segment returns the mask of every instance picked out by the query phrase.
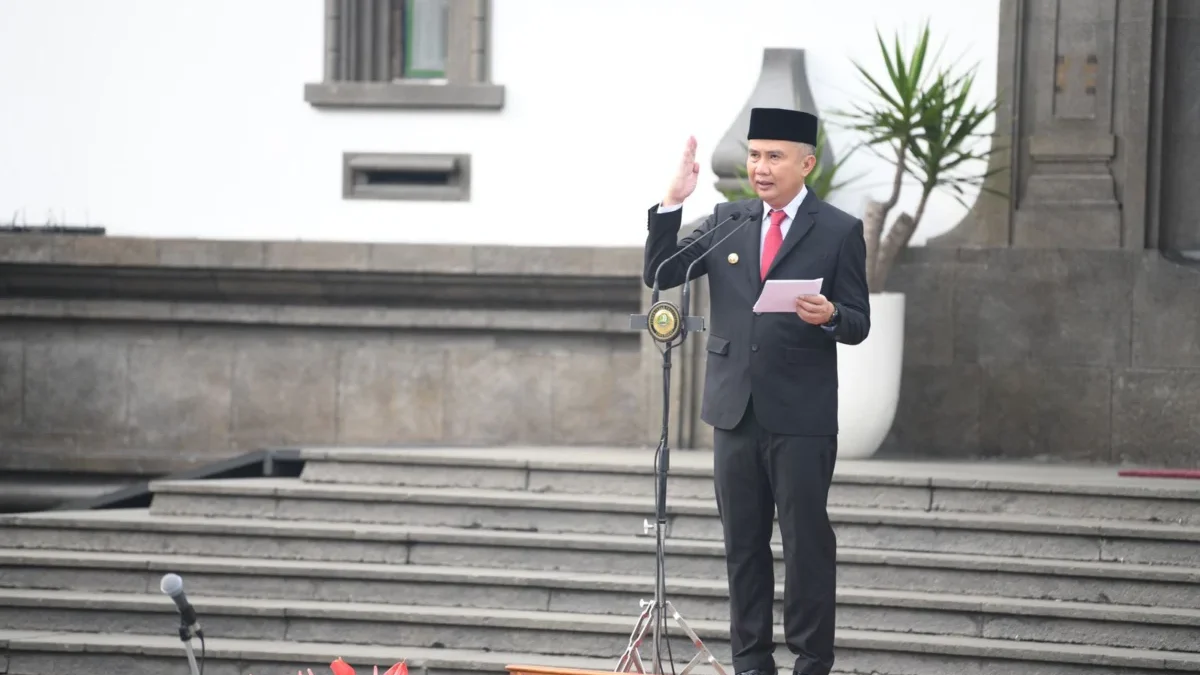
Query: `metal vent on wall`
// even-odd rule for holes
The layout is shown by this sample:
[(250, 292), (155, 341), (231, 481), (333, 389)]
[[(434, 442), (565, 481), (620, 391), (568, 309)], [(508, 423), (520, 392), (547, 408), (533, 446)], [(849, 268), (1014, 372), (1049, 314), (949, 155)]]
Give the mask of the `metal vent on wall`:
[(445, 201), (468, 201), (470, 196), (470, 154), (403, 154), (345, 153), (343, 157), (343, 198), (350, 199)]

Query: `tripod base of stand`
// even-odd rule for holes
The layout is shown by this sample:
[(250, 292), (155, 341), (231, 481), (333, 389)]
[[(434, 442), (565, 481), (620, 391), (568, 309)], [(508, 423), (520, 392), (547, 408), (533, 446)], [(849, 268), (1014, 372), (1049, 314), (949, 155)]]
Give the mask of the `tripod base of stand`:
[[(615, 672), (645, 674), (646, 670), (640, 652), (640, 648), (646, 637), (647, 633), (659, 618), (656, 603), (643, 601), (644, 608), (638, 619), (630, 638), (629, 644), (619, 661)], [(697, 634), (693, 631), (670, 601), (665, 601), (665, 607), (677, 624), (689, 637), (697, 652), (682, 670), (678, 671), (675, 675), (689, 675), (694, 668), (702, 663), (709, 663), (718, 675), (727, 675), (725, 670)], [(653, 675), (665, 675), (665, 669), (660, 666), (659, 670), (664, 671)], [(665, 634), (661, 639), (669, 639)]]
[[(613, 675), (613, 673), (639, 673), (643, 675), (668, 675), (667, 671), (647, 674), (640, 652), (640, 647), (657, 617), (655, 603), (643, 601), (643, 610), (638, 619), (628, 645), (615, 670), (611, 671), (548, 666), (513, 664), (505, 668), (512, 675)], [(727, 675), (726, 671), (669, 601), (666, 601), (666, 607), (682, 630), (688, 635), (698, 652), (685, 667), (673, 675), (688, 675), (694, 668), (702, 663), (710, 664), (717, 675)]]

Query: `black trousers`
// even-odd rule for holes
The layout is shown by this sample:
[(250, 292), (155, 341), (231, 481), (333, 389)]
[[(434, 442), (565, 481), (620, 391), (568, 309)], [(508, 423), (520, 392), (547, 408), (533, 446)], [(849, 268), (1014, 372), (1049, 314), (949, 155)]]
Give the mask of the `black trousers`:
[(735, 430), (714, 430), (714, 466), (716, 498), (724, 533), (730, 600), (733, 667), (735, 674), (754, 669), (775, 672), (773, 621), (775, 575), (771, 542), (777, 508), (785, 568), (783, 618), (786, 645), (796, 657), (794, 671), (802, 675), (829, 675), (834, 661), (836, 582), (836, 539), (827, 514), (827, 499), (837, 454), (837, 436), (791, 436), (768, 433), (757, 423), (752, 402)]

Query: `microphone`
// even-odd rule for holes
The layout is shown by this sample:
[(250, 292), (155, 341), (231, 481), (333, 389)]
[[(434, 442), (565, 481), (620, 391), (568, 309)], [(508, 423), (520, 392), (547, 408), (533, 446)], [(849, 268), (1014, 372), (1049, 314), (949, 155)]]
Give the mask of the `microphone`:
[[(686, 320), (690, 312), (690, 280), (692, 268), (714, 250), (753, 220), (752, 218), (746, 218), (743, 222), (739, 224), (696, 258), (689, 265), (685, 273), (681, 299), (681, 314), (684, 326), (688, 323)], [(730, 217), (736, 217), (744, 214), (739, 212)]]
[(188, 600), (183, 588), (183, 582), (180, 576), (172, 572), (163, 576), (160, 585), (160, 590), (174, 601), (181, 616), (181, 633), (188, 631), (193, 631), (198, 635), (203, 635), (197, 620), (196, 611)]
[[(711, 228), (668, 257), (659, 264), (655, 271), (652, 287), (652, 294), (651, 305), (657, 303), (659, 295), (659, 276), (664, 266), (708, 236), (716, 232), (721, 226), (730, 221), (738, 219), (744, 214), (742, 210), (738, 209)], [(689, 280), (691, 267), (689, 265), (688, 272), (683, 281), (685, 292)], [(701, 254), (697, 259), (703, 258), (705, 254)], [(716, 210), (714, 206), (714, 219), (716, 214)]]

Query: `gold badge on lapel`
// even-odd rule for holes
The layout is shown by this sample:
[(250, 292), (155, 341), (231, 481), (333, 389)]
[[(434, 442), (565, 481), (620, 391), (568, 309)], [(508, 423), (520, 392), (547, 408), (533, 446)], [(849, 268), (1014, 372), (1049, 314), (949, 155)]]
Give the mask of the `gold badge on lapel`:
[(731, 264), (735, 264), (739, 261), (739, 257), (737, 253), (730, 253), (727, 258), (728, 262)]

